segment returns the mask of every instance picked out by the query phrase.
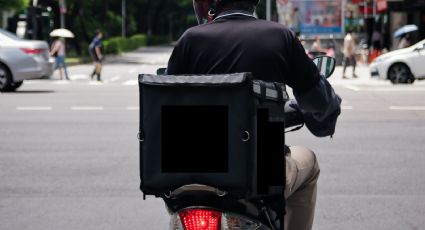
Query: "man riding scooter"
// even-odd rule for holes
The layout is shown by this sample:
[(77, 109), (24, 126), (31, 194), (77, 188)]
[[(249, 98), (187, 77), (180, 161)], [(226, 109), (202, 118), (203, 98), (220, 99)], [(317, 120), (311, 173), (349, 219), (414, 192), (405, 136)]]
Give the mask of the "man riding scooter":
[[(340, 105), (341, 101), (325, 78), (320, 75), (314, 63), (310, 60), (300, 42), (290, 30), (279, 24), (258, 19), (253, 15), (259, 0), (194, 0), (194, 8), (200, 25), (187, 30), (179, 40), (174, 49), (168, 64), (167, 73), (172, 75), (187, 74), (215, 74), (251, 72), (255, 79), (285, 83), (292, 88), (298, 104), (294, 103), (290, 106), (301, 109), (307, 126), (314, 135), (321, 137), (329, 136), (334, 134), (337, 117), (340, 113)], [(315, 154), (307, 148), (292, 146), (286, 156), (286, 185), (285, 194), (287, 208), (285, 218), (285, 229), (294, 230), (311, 229), (313, 223), (317, 189), (317, 182), (320, 171)]]

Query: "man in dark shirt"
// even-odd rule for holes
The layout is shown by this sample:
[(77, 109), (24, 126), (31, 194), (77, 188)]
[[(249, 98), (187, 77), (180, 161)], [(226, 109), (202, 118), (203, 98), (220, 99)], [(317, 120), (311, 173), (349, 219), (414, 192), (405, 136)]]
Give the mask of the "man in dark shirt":
[[(308, 57), (300, 42), (291, 31), (276, 23), (256, 19), (253, 15), (258, 0), (194, 0), (194, 5), (198, 18), (198, 22), (210, 22), (189, 29), (182, 36), (175, 47), (169, 61), (167, 70), (167, 74), (217, 74), (243, 72), (251, 72), (255, 78), (267, 81), (283, 82), (292, 88), (299, 105), (303, 111), (307, 126), (315, 136), (328, 136), (333, 134), (337, 118), (340, 112), (340, 99), (334, 92), (332, 88), (325, 78), (321, 77), (315, 65)], [(285, 196), (287, 200), (287, 213), (285, 217), (285, 229), (294, 230), (312, 229), (317, 189), (317, 181), (320, 170), (314, 153), (307, 148), (294, 146), (289, 148), (291, 153), (286, 156), (286, 185)], [(216, 11), (214, 15), (209, 14), (209, 8), (214, 4)]]
[(257, 19), (248, 11), (240, 11), (242, 14), (219, 14), (212, 23), (204, 24), (187, 30), (176, 45), (168, 66), (168, 73), (179, 74), (213, 74), (243, 72), (252, 72), (255, 78), (267, 81), (283, 82), (295, 90), (305, 90), (313, 87), (319, 81), (319, 74), (316, 67), (306, 54), (300, 42), (291, 31), (279, 24)]
[(97, 81), (101, 81), (102, 60), (103, 58), (101, 50), (102, 42), (101, 40), (103, 35), (101, 31), (96, 29), (95, 36), (89, 46), (89, 53), (95, 65), (95, 67), (91, 75), (91, 79), (93, 80), (93, 76), (97, 75)]

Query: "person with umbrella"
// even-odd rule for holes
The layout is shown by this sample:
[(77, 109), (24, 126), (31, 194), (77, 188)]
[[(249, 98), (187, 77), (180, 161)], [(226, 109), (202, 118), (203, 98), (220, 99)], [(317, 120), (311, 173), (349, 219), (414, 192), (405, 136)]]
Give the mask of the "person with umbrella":
[(50, 36), (55, 38), (54, 42), (53, 42), (51, 47), (50, 56), (55, 57), (55, 70), (59, 69), (60, 78), (62, 81), (63, 77), (63, 71), (65, 74), (65, 78), (66, 80), (70, 80), (68, 76), (67, 67), (65, 60), (65, 47), (64, 38), (67, 37), (73, 37), (74, 35), (69, 31), (65, 29), (56, 29), (56, 30), (51, 31)]
[(400, 49), (408, 47), (411, 45), (411, 37), (409, 33), (413, 32), (418, 30), (418, 27), (416, 25), (410, 24), (412, 25), (406, 25), (402, 27), (395, 31), (394, 36), (396, 38), (400, 37), (400, 39), (397, 48)]
[(410, 46), (411, 44), (411, 38), (409, 34), (403, 34), (402, 36), (401, 34), (400, 42), (399, 40), (398, 47), (396, 48), (401, 49), (406, 48)]

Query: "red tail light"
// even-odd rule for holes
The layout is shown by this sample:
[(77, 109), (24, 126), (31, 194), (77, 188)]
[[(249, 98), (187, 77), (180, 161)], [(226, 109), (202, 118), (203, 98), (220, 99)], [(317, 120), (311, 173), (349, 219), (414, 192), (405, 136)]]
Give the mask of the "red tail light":
[(218, 230), (220, 229), (221, 221), (221, 212), (211, 210), (203, 209), (189, 209), (179, 213), (180, 218), (183, 226), (185, 230)]
[(43, 50), (45, 49), (40, 49), (26, 48), (21, 48), (21, 50), (27, 54), (39, 54), (45, 51)]

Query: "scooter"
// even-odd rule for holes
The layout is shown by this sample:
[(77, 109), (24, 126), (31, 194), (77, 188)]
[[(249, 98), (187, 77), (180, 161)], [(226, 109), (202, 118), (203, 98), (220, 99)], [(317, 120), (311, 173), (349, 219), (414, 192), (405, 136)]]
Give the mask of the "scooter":
[[(187, 184), (171, 191), (161, 197), (164, 201), (171, 218), (169, 228), (171, 230), (275, 230), (284, 228), (285, 202), (283, 195), (277, 195), (263, 196), (248, 198), (240, 198), (228, 193), (215, 187), (201, 184)], [(287, 102), (284, 107), (285, 130), (294, 131), (302, 128), (304, 123), (301, 112), (289, 105), (297, 103), (293, 100)], [(324, 56), (319, 56), (313, 60), (322, 75), (326, 77), (331, 76), (335, 68), (335, 58)], [(157, 73), (162, 74), (167, 70), (159, 69)]]

